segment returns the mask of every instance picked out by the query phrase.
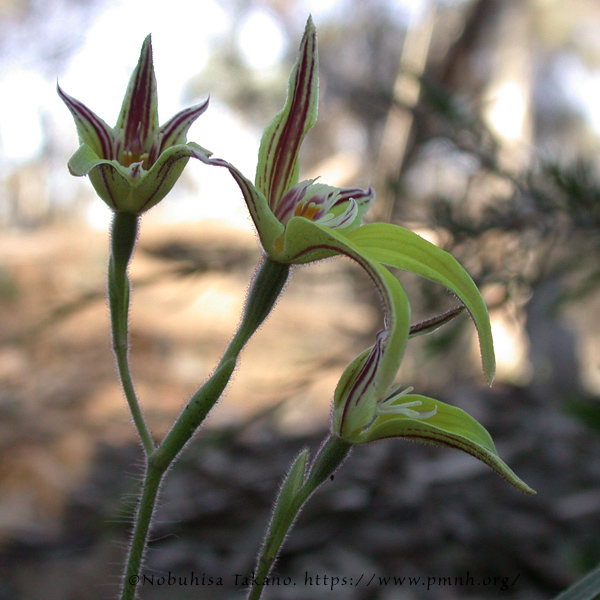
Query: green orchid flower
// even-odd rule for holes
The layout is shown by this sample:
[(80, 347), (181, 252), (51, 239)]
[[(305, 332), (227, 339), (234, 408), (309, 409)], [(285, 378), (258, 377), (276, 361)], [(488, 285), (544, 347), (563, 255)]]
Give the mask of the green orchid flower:
[(193, 151), (186, 143), (187, 132), (192, 124), (207, 108), (209, 100), (183, 110), (161, 126), (158, 125), (157, 88), (152, 55), (151, 37), (147, 36), (143, 44), (139, 61), (131, 77), (116, 125), (113, 129), (82, 103), (67, 94), (57, 85), (58, 93), (74, 117), (81, 145), (68, 162), (70, 173), (76, 176), (88, 175), (97, 193), (113, 211), (137, 214), (147, 211), (165, 197), (178, 179), (191, 155), (209, 155), (207, 151), (195, 144)]
[[(336, 188), (310, 180), (298, 182), (298, 160), (301, 143), (316, 120), (318, 99), (318, 58), (315, 26), (309, 18), (301, 44), (298, 59), (290, 76), (286, 104), (265, 129), (261, 142), (255, 184), (230, 163), (198, 153), (197, 157), (208, 164), (227, 168), (241, 189), (265, 252), (270, 260), (285, 264), (302, 264), (337, 255), (344, 255), (354, 260), (369, 274), (383, 301), (385, 320), (373, 346), (359, 355), (344, 372), (335, 392), (332, 425), (333, 434), (348, 443), (365, 443), (388, 437), (402, 437), (460, 449), (482, 460), (524, 492), (533, 492), (499, 458), (488, 432), (464, 411), (424, 397), (397, 391), (394, 382), (408, 339), (414, 335), (430, 332), (460, 313), (463, 307), (470, 313), (478, 332), (484, 373), (490, 385), (494, 377), (495, 361), (490, 322), (486, 306), (473, 280), (453, 257), (407, 229), (389, 224), (361, 224), (363, 216), (373, 202), (375, 194), (372, 189)], [(465, 305), (411, 329), (409, 303), (403, 288), (385, 266), (397, 268), (420, 275), (445, 287)]]

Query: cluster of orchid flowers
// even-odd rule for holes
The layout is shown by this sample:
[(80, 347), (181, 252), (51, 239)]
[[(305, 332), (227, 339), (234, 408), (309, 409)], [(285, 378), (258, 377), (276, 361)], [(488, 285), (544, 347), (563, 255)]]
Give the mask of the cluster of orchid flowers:
[[(533, 491), (499, 458), (491, 438), (483, 426), (459, 408), (412, 392), (412, 387), (401, 391), (394, 383), (409, 337), (434, 331), (466, 308), (478, 331), (484, 374), (490, 384), (494, 376), (495, 362), (489, 317), (484, 301), (470, 276), (451, 255), (409, 230), (389, 223), (361, 224), (376, 195), (373, 189), (337, 188), (312, 180), (298, 182), (300, 143), (316, 121), (318, 98), (318, 67), (316, 30), (310, 18), (300, 46), (299, 55), (290, 77), (285, 105), (265, 129), (260, 145), (257, 170), (254, 183), (229, 162), (213, 157), (206, 149), (185, 139), (191, 124), (207, 109), (208, 101), (182, 111), (160, 127), (158, 123), (157, 97), (150, 36), (144, 42), (138, 64), (131, 78), (116, 126), (112, 128), (84, 105), (58, 88), (58, 92), (74, 117), (81, 144), (68, 163), (73, 176), (88, 175), (97, 193), (114, 212), (137, 214), (147, 211), (167, 195), (191, 157), (205, 164), (226, 168), (239, 186), (258, 233), (264, 253), (271, 261), (288, 265), (304, 264), (341, 254), (357, 262), (371, 278), (384, 303), (384, 325), (372, 346), (364, 351), (346, 368), (335, 391), (332, 421), (332, 435), (352, 445), (393, 437), (410, 439), (461, 449), (486, 463), (525, 493)], [(388, 266), (418, 274), (449, 289), (462, 303), (461, 307), (411, 328), (410, 307), (405, 291)]]

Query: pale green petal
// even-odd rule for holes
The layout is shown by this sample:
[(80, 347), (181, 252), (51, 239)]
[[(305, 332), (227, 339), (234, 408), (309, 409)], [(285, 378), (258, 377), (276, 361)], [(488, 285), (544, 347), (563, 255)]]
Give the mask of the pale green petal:
[(129, 198), (131, 191), (131, 183), (120, 163), (99, 158), (88, 144), (82, 144), (68, 162), (68, 167), (71, 174), (77, 176), (89, 175), (92, 184), (96, 192), (105, 203), (113, 210), (120, 210), (121, 203)]
[[(343, 439), (356, 433), (374, 418), (377, 402), (385, 396), (397, 373), (408, 338), (410, 326), (410, 309), (407, 297), (398, 280), (381, 265), (365, 256), (361, 249), (342, 233), (306, 219), (297, 217), (288, 222), (285, 234), (283, 251), (275, 258), (281, 262), (299, 264), (338, 254), (344, 255), (356, 261), (372, 279), (384, 303), (385, 329), (384, 340), (377, 340), (382, 346), (373, 346), (356, 358), (345, 371), (336, 389), (334, 400), (333, 431)], [(376, 356), (370, 353), (381, 349)]]
[(138, 63), (131, 76), (122, 105), (115, 129), (123, 131), (123, 149), (133, 151), (136, 155), (145, 152), (149, 152), (154, 135), (158, 129), (157, 88), (152, 54), (151, 37), (149, 34), (143, 43)]
[(356, 438), (356, 443), (365, 443), (386, 438), (397, 437), (442, 446), (456, 448), (470, 454), (488, 465), (517, 488), (527, 493), (536, 493), (519, 478), (499, 457), (491, 437), (485, 428), (463, 410), (425, 396), (415, 395), (404, 395), (396, 401), (401, 404), (417, 401), (421, 403), (417, 409), (424, 412), (436, 410), (435, 415), (422, 419), (413, 419), (398, 415), (382, 415), (377, 417), (373, 423)]
[(130, 207), (123, 207), (123, 210), (140, 213), (149, 210), (164, 198), (171, 190), (181, 175), (190, 157), (195, 152), (185, 144), (170, 147), (160, 154), (157, 160), (133, 187)]
[(284, 194), (298, 182), (298, 155), (303, 138), (316, 121), (318, 104), (318, 64), (316, 30), (311, 18), (309, 18), (300, 46), (299, 55), (289, 79), (286, 103), (283, 108), (266, 127), (260, 145), (256, 176), (256, 187), (266, 197), (270, 207), (273, 211)]
[(255, 225), (264, 249), (270, 257), (277, 261), (277, 253), (275, 249), (276, 241), (281, 238), (284, 232), (284, 227), (275, 216), (269, 207), (265, 197), (235, 166), (222, 159), (210, 158), (210, 154), (193, 142), (189, 142), (187, 146), (197, 150), (191, 155), (207, 164), (213, 166), (219, 166), (227, 168), (237, 183), (241, 191)]
[(348, 234), (348, 238), (354, 242), (366, 256), (375, 261), (415, 273), (443, 285), (458, 296), (472, 316), (478, 331), (484, 372), (488, 382), (492, 382), (495, 372), (495, 360), (490, 322), (486, 306), (476, 285), (468, 274), (452, 255), (440, 249), (411, 231), (395, 225), (387, 224), (370, 224), (361, 227)]
[(68, 161), (68, 168), (70, 173), (75, 176), (84, 176), (88, 174), (90, 170), (99, 164), (106, 163), (112, 163), (112, 161), (100, 158), (93, 148), (84, 142)]
[(137, 176), (133, 176), (135, 165), (125, 168), (117, 162), (100, 159), (89, 146), (83, 143), (70, 160), (68, 164), (70, 172), (77, 176), (89, 175), (90, 180), (99, 196), (114, 210), (119, 212), (140, 213), (144, 212), (162, 200), (172, 188), (184, 169), (190, 157), (204, 156), (205, 151), (198, 146), (181, 145), (173, 146), (164, 151), (149, 171), (144, 171), (140, 167)]

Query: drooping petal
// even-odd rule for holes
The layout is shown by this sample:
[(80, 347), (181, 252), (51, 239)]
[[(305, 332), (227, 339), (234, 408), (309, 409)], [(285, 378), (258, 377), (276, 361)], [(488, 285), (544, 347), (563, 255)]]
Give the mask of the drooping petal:
[(150, 153), (150, 164), (153, 164), (158, 156), (168, 147), (186, 143), (188, 130), (197, 118), (207, 110), (209, 101), (208, 98), (205, 102), (182, 110), (159, 128), (153, 147)]
[(282, 111), (277, 114), (264, 131), (260, 146), (256, 177), (256, 187), (267, 198), (270, 208), (274, 211), (282, 196), (298, 182), (298, 158), (301, 142), (306, 134), (316, 121), (318, 104), (318, 64), (316, 31), (311, 17), (309, 17), (301, 43), (298, 58), (289, 79), (286, 103)]
[[(275, 258), (277, 254), (275, 250), (276, 242), (284, 234), (284, 227), (271, 211), (264, 196), (236, 167), (224, 160), (211, 158), (204, 152), (198, 152), (192, 155), (208, 165), (226, 167), (238, 185), (241, 191), (259, 235), (263, 248), (271, 258)], [(203, 150), (191, 141), (186, 146)]]
[(459, 449), (475, 457), (488, 465), (517, 488), (527, 493), (535, 493), (533, 489), (521, 480), (500, 458), (491, 437), (485, 428), (463, 410), (425, 396), (415, 395), (404, 395), (396, 400), (396, 404), (403, 405), (414, 402), (418, 403), (419, 411), (431, 413), (427, 418), (417, 419), (409, 418), (400, 414), (385, 414), (377, 416), (373, 423), (356, 439), (357, 443), (365, 443), (386, 438), (395, 437)]
[(383, 302), (384, 316), (384, 328), (379, 333), (375, 344), (356, 358), (345, 371), (336, 389), (334, 398), (333, 431), (340, 437), (349, 440), (374, 418), (378, 401), (386, 396), (399, 368), (408, 339), (410, 324), (410, 308), (405, 292), (397, 279), (383, 266), (365, 256), (357, 245), (341, 232), (297, 216), (289, 222), (286, 229), (283, 249), (276, 260), (299, 264), (334, 255), (344, 255), (356, 261), (371, 278)]
[(74, 118), (80, 142), (89, 146), (97, 156), (97, 158), (111, 160), (116, 158), (113, 135), (113, 130), (99, 117), (82, 103), (64, 92), (57, 83), (57, 92), (70, 111)]
[(384, 268), (379, 265), (371, 264), (379, 281), (374, 279), (387, 308), (384, 321), (385, 328), (379, 332), (374, 346), (367, 351), (360, 354), (345, 371), (334, 393), (333, 432), (343, 439), (353, 442), (360, 433), (375, 417), (379, 401), (385, 397), (393, 382), (401, 363), (408, 338), (410, 318), (410, 308), (405, 292), (396, 278)]
[(122, 131), (122, 136), (120, 152), (131, 152), (135, 157), (150, 151), (151, 141), (158, 128), (157, 87), (153, 63), (151, 38), (149, 34), (144, 41), (138, 63), (130, 79), (115, 129)]
[(490, 385), (495, 373), (495, 360), (490, 322), (486, 306), (477, 287), (469, 275), (453, 256), (427, 241), (411, 231), (395, 225), (378, 223), (362, 226), (347, 235), (359, 247), (361, 252), (372, 260), (420, 275), (444, 286), (458, 296), (472, 316), (478, 332), (484, 373)]
[(450, 322), (465, 310), (465, 306), (462, 305), (446, 311), (446, 312), (411, 326), (409, 337), (414, 337), (431, 333), (437, 330), (437, 329)]

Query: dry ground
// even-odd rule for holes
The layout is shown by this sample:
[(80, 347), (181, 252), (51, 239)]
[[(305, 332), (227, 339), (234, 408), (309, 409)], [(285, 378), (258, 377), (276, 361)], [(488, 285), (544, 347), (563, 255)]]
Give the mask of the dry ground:
[[(296, 585), (278, 585), (269, 590), (271, 599), (318, 598), (436, 599), (509, 597), (531, 600), (549, 598), (600, 558), (600, 441), (597, 435), (524, 389), (498, 385), (492, 391), (456, 386), (448, 400), (469, 409), (491, 429), (503, 456), (540, 494), (525, 498), (468, 455), (395, 441), (357, 449), (342, 470), (311, 502), (289, 540), (277, 570)], [(6, 232), (0, 242), (0, 579), (0, 600), (92, 600), (114, 597), (141, 457), (116, 378), (108, 337), (108, 317), (104, 294), (106, 235), (70, 227), (31, 232)], [(344, 366), (368, 343), (378, 325), (378, 312), (363, 278), (342, 261), (331, 261), (297, 271), (273, 314), (245, 350), (236, 377), (205, 430), (191, 446), (167, 480), (145, 572), (223, 578), (224, 586), (145, 586), (142, 599), (241, 598), (242, 575), (249, 574), (276, 485), (301, 445), (317, 446), (326, 429), (332, 392)], [(161, 437), (183, 403), (211, 371), (236, 326), (249, 278), (259, 259), (253, 235), (199, 224), (175, 230), (144, 228), (132, 271), (135, 288), (131, 320), (133, 373), (153, 433)], [(418, 583), (365, 582), (373, 575), (422, 577)], [(340, 578), (333, 590), (322, 580), (305, 578), (320, 575)]]

